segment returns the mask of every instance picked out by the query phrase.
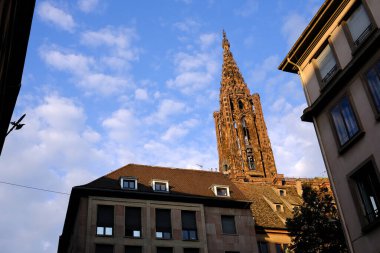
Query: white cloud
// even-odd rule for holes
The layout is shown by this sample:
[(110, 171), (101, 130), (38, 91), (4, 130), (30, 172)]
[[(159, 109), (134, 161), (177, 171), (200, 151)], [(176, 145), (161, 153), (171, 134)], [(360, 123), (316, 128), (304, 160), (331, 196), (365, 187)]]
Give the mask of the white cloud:
[(193, 32), (197, 30), (201, 27), (201, 23), (191, 18), (186, 18), (186, 19), (180, 22), (177, 22), (173, 24), (173, 27), (183, 32)]
[(197, 52), (192, 54), (188, 53), (180, 52), (176, 54), (174, 58), (174, 63), (176, 68), (177, 76), (173, 79), (169, 79), (166, 83), (168, 87), (177, 89), (184, 93), (189, 94), (194, 92), (205, 88), (209, 86), (215, 78), (217, 73), (218, 65), (215, 52)]
[[(300, 115), (302, 115), (302, 110), (307, 106), (304, 104), (293, 106), (281, 99), (282, 101), (278, 104), (274, 104), (272, 110), (278, 112), (267, 117), (267, 124), (278, 171), (285, 174), (286, 176), (305, 177), (326, 176), (321, 174), (321, 171), (325, 170), (315, 132), (312, 124), (300, 121)], [(279, 105), (282, 105), (283, 109), (279, 111)]]
[(108, 119), (103, 120), (102, 125), (108, 130), (108, 134), (111, 140), (120, 143), (125, 143), (129, 141), (134, 137), (135, 131), (139, 123), (138, 119), (134, 115), (132, 111), (127, 109), (119, 109), (112, 113), (111, 117), (107, 118)]
[(279, 64), (280, 60), (278, 56), (277, 55), (273, 55), (268, 57), (260, 64), (256, 65), (252, 73), (252, 79), (256, 82), (261, 82), (265, 80), (270, 72), (278, 70), (277, 69), (277, 65)]
[(101, 94), (107, 96), (112, 94), (119, 93), (129, 87), (133, 87), (134, 83), (131, 78), (123, 73), (123, 75), (113, 74), (109, 74), (102, 70), (101, 66), (99, 64), (94, 58), (76, 53), (68, 53), (55, 49), (51, 49), (48, 47), (42, 47), (40, 50), (40, 55), (44, 62), (55, 69), (73, 74), (75, 80), (75, 84), (85, 90), (87, 94)]
[(201, 34), (199, 38), (199, 43), (203, 49), (207, 48), (212, 45), (217, 41), (218, 41), (218, 34), (216, 33), (208, 33), (204, 34)]
[[(34, 98), (35, 105), (22, 108), (26, 113), (24, 121), (26, 125), (16, 134), (9, 135), (0, 160), (2, 171), (1, 180), (14, 183), (39, 188), (69, 193), (72, 186), (92, 181), (97, 175), (104, 175), (104, 168), (108, 167), (110, 160), (105, 153), (97, 148), (86, 136), (90, 131), (92, 136), (100, 136), (97, 132), (89, 129), (85, 110), (71, 99), (57, 95), (44, 96), (40, 101)], [(7, 233), (2, 233), (0, 237), (2, 252), (55, 252), (65, 216), (69, 196), (0, 184), (0, 204), (3, 213), (0, 219), (0, 224), (7, 228)], [(15, 237), (25, 243), (15, 244)]]
[(72, 16), (68, 13), (67, 13), (60, 9), (54, 6), (49, 2), (43, 2), (41, 3), (40, 3), (37, 9), (37, 13), (42, 20), (57, 26), (62, 29), (71, 32), (73, 32), (76, 25), (74, 20)]
[(258, 0), (246, 0), (244, 4), (241, 7), (234, 10), (234, 13), (239, 16), (246, 17), (250, 16), (258, 10), (259, 4)]
[(189, 130), (194, 127), (198, 124), (198, 120), (194, 119), (190, 119), (180, 124), (170, 126), (161, 138), (162, 140), (166, 141), (170, 141), (179, 140), (179, 138), (183, 137), (188, 134)]
[(65, 71), (73, 73), (80, 75), (84, 75), (88, 73), (90, 68), (94, 63), (94, 59), (90, 57), (85, 56), (81, 54), (69, 53), (65, 53), (60, 51), (56, 49), (50, 49), (43, 46), (40, 50), (40, 55), (43, 60), (49, 65), (54, 68), (58, 70)]
[(299, 14), (296, 13), (286, 16), (282, 27), (281, 30), (287, 41), (288, 45), (288, 46), (292, 46), (305, 28), (306, 28), (307, 24), (308, 24), (306, 18)]
[(156, 112), (155, 112), (146, 118), (146, 122), (150, 124), (157, 123), (163, 124), (169, 117), (187, 111), (187, 107), (184, 103), (169, 99), (165, 99), (160, 102), (160, 103)]
[(92, 73), (81, 77), (78, 84), (86, 90), (88, 94), (92, 94), (95, 92), (99, 94), (105, 95), (109, 95), (119, 93), (124, 90), (128, 87), (133, 87), (133, 81), (128, 79), (124, 77), (120, 77), (112, 75), (100, 73)]
[(93, 11), (97, 8), (99, 1), (97, 0), (79, 0), (78, 2), (78, 6), (80, 10), (86, 13), (92, 12)]
[(146, 90), (144, 89), (138, 88), (140, 89), (136, 89), (135, 92), (135, 98), (138, 100), (147, 100), (148, 98), (148, 94)]

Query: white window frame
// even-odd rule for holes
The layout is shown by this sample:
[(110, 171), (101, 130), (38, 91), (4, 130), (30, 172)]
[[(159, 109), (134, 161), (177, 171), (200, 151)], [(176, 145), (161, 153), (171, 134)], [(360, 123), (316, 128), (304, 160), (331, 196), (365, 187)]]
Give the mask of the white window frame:
[[(136, 190), (138, 189), (138, 185), (137, 178), (131, 177), (124, 177), (120, 178), (120, 185), (122, 189), (127, 190)], [(125, 188), (124, 185), (124, 181), (134, 181), (135, 185), (135, 188)]]
[[(159, 180), (155, 179), (153, 180), (152, 181), (152, 187), (153, 191), (158, 192), (169, 192), (169, 182), (166, 180)], [(155, 187), (156, 183), (158, 183), (165, 184), (166, 190), (162, 191), (164, 190), (156, 190)]]
[[(227, 185), (212, 185), (211, 188), (212, 186), (212, 190), (215, 195), (215, 196), (220, 197), (230, 197), (230, 193), (229, 186)], [(227, 195), (218, 195), (218, 189), (226, 189), (227, 193)]]

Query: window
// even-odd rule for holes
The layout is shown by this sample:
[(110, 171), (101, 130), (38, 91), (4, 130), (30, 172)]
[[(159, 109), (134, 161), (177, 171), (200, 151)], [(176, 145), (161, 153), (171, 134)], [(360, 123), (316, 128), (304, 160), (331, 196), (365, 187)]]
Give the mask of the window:
[(249, 167), (250, 170), (254, 170), (256, 169), (253, 156), (251, 155), (250, 154), (247, 158)]
[(184, 248), (183, 251), (183, 253), (199, 253), (199, 249), (197, 248)]
[(171, 220), (171, 210), (169, 209), (156, 209), (156, 238), (163, 239), (171, 239), (172, 235)]
[(124, 189), (133, 190), (137, 190), (137, 180), (134, 178), (121, 178), (121, 187)]
[(229, 187), (229, 186), (213, 185), (212, 188), (213, 191), (216, 196), (224, 197), (228, 197), (230, 196)]
[(173, 249), (169, 247), (157, 247), (157, 253), (173, 253)]
[(269, 253), (268, 246), (269, 245), (265, 242), (261, 242), (259, 241), (257, 242), (258, 244), (259, 253)]
[(282, 205), (278, 204), (274, 205), (276, 206), (276, 211), (278, 212), (282, 212)]
[(125, 236), (132, 237), (140, 238), (141, 236), (141, 208), (139, 207), (125, 207)]
[(338, 68), (333, 52), (329, 44), (327, 44), (323, 50), (321, 52), (316, 59), (316, 63), (322, 83), (322, 87), (331, 79), (337, 70)]
[(249, 139), (250, 139), (248, 127), (246, 126), (246, 122), (244, 117), (242, 120), (243, 131), (244, 133), (244, 141), (246, 146), (250, 145), (249, 143)]
[(372, 98), (373, 104), (378, 114), (380, 113), (380, 60), (376, 65), (369, 70), (366, 76), (367, 81), (368, 85), (368, 89), (370, 93)]
[(108, 205), (98, 205), (97, 208), (97, 228), (96, 233), (97, 235), (106, 236), (111, 236), (113, 235), (114, 217), (114, 206)]
[(361, 44), (367, 37), (372, 29), (372, 25), (370, 20), (365, 10), (363, 5), (360, 5), (352, 14), (347, 21), (347, 25), (351, 35), (351, 37), (353, 41), (355, 46), (357, 46)]
[(100, 244), (96, 244), (95, 247), (95, 253), (113, 253), (113, 245)]
[(196, 216), (196, 212), (194, 211), (183, 211), (181, 212), (182, 226), (182, 239), (185, 240), (196, 240), (198, 239), (197, 235)]
[(240, 100), (238, 101), (239, 109), (243, 110), (241, 109), (244, 109), (244, 105), (242, 101)]
[(234, 216), (221, 215), (222, 228), (223, 234), (236, 234), (236, 232), (235, 221)]
[(380, 215), (379, 211), (380, 203), (380, 187), (379, 178), (375, 170), (376, 170), (372, 160), (370, 160), (356, 172), (351, 177), (354, 181), (356, 185), (356, 192), (358, 193), (360, 200), (364, 217), (365, 225), (368, 225), (377, 221), (380, 221)]
[(331, 115), (334, 123), (336, 132), (341, 146), (345, 144), (356, 135), (359, 131), (359, 127), (348, 97), (347, 96), (342, 99), (339, 102), (331, 111)]
[(125, 246), (125, 253), (142, 253), (142, 247), (140, 246)]
[(168, 192), (169, 190), (169, 185), (168, 181), (163, 181), (153, 180), (153, 190), (155, 191), (164, 192)]
[(286, 191), (282, 189), (279, 190), (279, 195), (282, 196), (286, 196)]

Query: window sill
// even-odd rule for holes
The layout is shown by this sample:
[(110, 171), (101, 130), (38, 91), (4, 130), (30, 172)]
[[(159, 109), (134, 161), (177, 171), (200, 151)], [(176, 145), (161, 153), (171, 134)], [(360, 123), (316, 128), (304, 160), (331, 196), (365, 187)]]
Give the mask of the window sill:
[(165, 241), (169, 240), (173, 240), (173, 238), (157, 238), (157, 237), (154, 239), (159, 240), (165, 240)]
[(139, 237), (129, 236), (124, 236), (124, 238), (129, 239), (145, 239), (143, 237)]
[(115, 236), (113, 235), (104, 235), (96, 234), (97, 237), (107, 237), (110, 238)]
[(358, 141), (365, 135), (365, 132), (361, 130), (359, 130), (359, 132), (355, 135), (348, 141), (343, 145), (339, 147), (338, 151), (339, 155), (343, 155), (346, 151)]
[(238, 236), (238, 234), (234, 234), (222, 233), (222, 235), (229, 236)]
[(380, 227), (380, 218), (377, 219), (377, 220), (369, 224), (362, 227), (362, 231), (364, 234), (368, 233), (377, 228)]
[(195, 240), (187, 239), (182, 239), (182, 241), (191, 242), (199, 242), (199, 239), (193, 239)]

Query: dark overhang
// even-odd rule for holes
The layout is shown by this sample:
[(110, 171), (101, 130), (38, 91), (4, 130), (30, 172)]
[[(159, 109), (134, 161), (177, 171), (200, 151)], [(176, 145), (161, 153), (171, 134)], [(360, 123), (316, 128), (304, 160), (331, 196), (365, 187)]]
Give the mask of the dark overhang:
[(35, 0), (5, 0), (0, 2), (0, 15), (1, 19), (0, 26), (0, 36), (1, 40), (0, 45), (0, 155), (2, 150), (17, 98), (19, 93), (26, 54), (29, 37), (32, 21), (35, 4)]
[(286, 56), (278, 67), (278, 69), (284, 71), (292, 73), (297, 73), (298, 71), (297, 67), (293, 63), (297, 64), (299, 66), (302, 64), (306, 57), (311, 51), (314, 47), (316, 43), (318, 43), (324, 33), (326, 28), (330, 22), (334, 19), (334, 14), (339, 7), (347, 4), (348, 0), (326, 0), (323, 4), (310, 22), (301, 35), (292, 47)]

